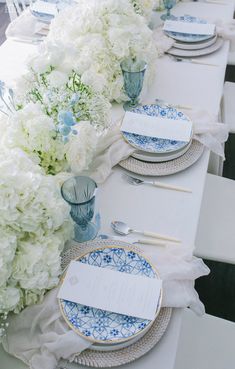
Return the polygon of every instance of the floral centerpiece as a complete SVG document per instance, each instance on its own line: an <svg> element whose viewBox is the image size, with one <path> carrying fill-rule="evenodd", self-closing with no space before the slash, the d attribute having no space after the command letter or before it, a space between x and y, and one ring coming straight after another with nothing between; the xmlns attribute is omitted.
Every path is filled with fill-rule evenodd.
<svg viewBox="0 0 235 369"><path fill-rule="evenodd" d="M135 10L137 14L139 14L143 16L148 20L150 19L152 11L156 2L156 0L130 0L133 6L134 6L134 10Z"/></svg>
<svg viewBox="0 0 235 369"><path fill-rule="evenodd" d="M0 169L1 173L0 186L0 231L1 235L0 254L0 315L6 316L9 311L18 312L25 307L42 299L45 292L58 284L60 271L60 254L66 241L73 236L72 225L69 214L69 207L62 198L55 177L43 175L42 171L39 166L35 165L25 153L19 149L9 150L2 147L0 154Z"/></svg>
<svg viewBox="0 0 235 369"><path fill-rule="evenodd" d="M126 101L120 64L124 58L144 59L148 66L149 77L158 55L152 32L148 27L146 18L152 6L150 0L88 0L80 0L78 5L69 7L59 14L52 23L49 35L37 53L29 62L28 71L17 83L14 100L12 90L9 90L8 101L3 97L3 85L0 84L0 103L8 104L7 113L4 111L0 118L1 139L0 168L2 175L0 179L0 228L1 234L0 257L0 314L4 317L11 311L18 312L25 307L42 299L45 292L57 285L60 272L60 255L65 243L72 235L72 227L68 208L61 196L55 175L67 171L73 174L88 169L95 155L101 137L105 134L111 123L110 115L111 101Z"/></svg>
<svg viewBox="0 0 235 369"><path fill-rule="evenodd" d="M78 5L69 7L56 17L52 23L48 37L48 40L52 43L56 41L63 42L64 46L67 50L67 55L70 56L70 65L81 77L81 81L85 84L91 87L94 91L102 93L110 101L114 100L119 101L126 101L126 96L123 90L123 79L120 66L122 60L130 57L140 59L144 59L148 66L148 70L146 76L146 81L151 74L158 54L153 38L153 33L149 28L147 24L146 19L135 11L132 3L125 0L105 0L101 1L93 0L80 0Z"/></svg>

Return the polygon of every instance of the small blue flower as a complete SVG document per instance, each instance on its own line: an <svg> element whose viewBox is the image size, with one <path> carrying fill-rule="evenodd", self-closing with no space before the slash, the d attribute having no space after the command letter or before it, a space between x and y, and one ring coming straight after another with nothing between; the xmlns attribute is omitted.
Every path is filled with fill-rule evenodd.
<svg viewBox="0 0 235 369"><path fill-rule="evenodd" d="M61 124L68 126L72 126L76 124L73 114L71 111L67 111L61 110L58 114L58 120L60 123Z"/></svg>
<svg viewBox="0 0 235 369"><path fill-rule="evenodd" d="M77 103L80 99L81 96L80 93L74 93L72 96L70 101L71 105L73 105Z"/></svg>
<svg viewBox="0 0 235 369"><path fill-rule="evenodd" d="M83 331L83 334L88 337L89 336L91 336L91 332L90 331L86 329L86 330Z"/></svg>
<svg viewBox="0 0 235 369"><path fill-rule="evenodd" d="M70 135L68 134L71 132L71 128L67 126L58 126L58 129L60 133L64 136Z"/></svg>
<svg viewBox="0 0 235 369"><path fill-rule="evenodd" d="M81 117L81 113L79 112L78 112L75 114L76 118L80 118Z"/></svg>

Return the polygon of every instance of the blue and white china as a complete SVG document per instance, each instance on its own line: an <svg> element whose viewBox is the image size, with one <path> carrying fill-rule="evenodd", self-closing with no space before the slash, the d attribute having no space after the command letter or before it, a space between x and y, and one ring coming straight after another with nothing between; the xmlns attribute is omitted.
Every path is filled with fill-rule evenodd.
<svg viewBox="0 0 235 369"><path fill-rule="evenodd" d="M133 133L122 131L123 136L126 141L132 146L139 150L151 153L170 153L183 148L188 145L189 142L166 139L159 138L146 136ZM133 109L132 108L132 112L140 114L145 114L150 116L154 116L163 119L172 119L173 121L180 120L191 122L189 118L181 111L171 106L155 104L139 106Z"/></svg>
<svg viewBox="0 0 235 369"><path fill-rule="evenodd" d="M186 151L190 148L192 141L191 139L190 141L187 146L186 146L181 149L176 151L177 152L158 154L154 154L140 151L134 152L131 156L137 159L138 160L145 162L156 163L164 162L168 161L173 160L181 156L186 153Z"/></svg>
<svg viewBox="0 0 235 369"><path fill-rule="evenodd" d="M198 42L210 39L211 38L215 36L213 35L204 35L192 34L176 32L168 31L164 31L166 35L178 41L185 42L190 42L190 43L194 42ZM182 22L193 23L206 24L207 22L206 20L196 17L188 15L186 15L178 17L174 20Z"/></svg>
<svg viewBox="0 0 235 369"><path fill-rule="evenodd" d="M99 309L60 299L59 301L63 317L72 329L85 338L93 342L100 343L112 344L129 340L142 333L149 328L153 321L133 317L106 311ZM125 273L153 278L159 278L158 274L144 257L136 252L122 247L117 247L108 247L100 248L90 252L79 258L79 262L91 265L98 267L110 269ZM160 295L156 317L160 310L161 298Z"/></svg>

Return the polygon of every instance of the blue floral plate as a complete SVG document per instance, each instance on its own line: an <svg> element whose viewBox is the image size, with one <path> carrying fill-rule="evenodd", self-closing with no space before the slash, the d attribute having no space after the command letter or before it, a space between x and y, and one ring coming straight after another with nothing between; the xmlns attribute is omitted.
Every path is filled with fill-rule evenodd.
<svg viewBox="0 0 235 369"><path fill-rule="evenodd" d="M59 302L62 314L66 322L76 333L93 342L99 343L112 344L129 340L141 334L150 327L153 321L132 317L103 310L60 299ZM120 247L103 247L88 253L78 259L82 263L118 271L130 274L145 276L149 278L159 278L158 273L143 256L134 251ZM155 317L158 315L161 306L161 296L160 296Z"/></svg>
<svg viewBox="0 0 235 369"><path fill-rule="evenodd" d="M178 41L189 43L196 42L205 41L215 36L213 35L201 35L184 33L168 31L164 31L166 35ZM188 15L184 15L184 16L177 17L176 21L186 22L191 23L195 23L206 24L207 22L206 20L196 17Z"/></svg>
<svg viewBox="0 0 235 369"><path fill-rule="evenodd" d="M123 136L126 141L132 146L143 152L147 152L156 154L171 153L184 148L188 145L189 142L172 140L146 136L128 132L122 131ZM141 114L145 114L150 116L154 116L162 119L183 120L187 121L191 123L190 119L182 112L175 108L171 106L167 105L152 104L150 105L145 105L136 107L132 109L132 112Z"/></svg>

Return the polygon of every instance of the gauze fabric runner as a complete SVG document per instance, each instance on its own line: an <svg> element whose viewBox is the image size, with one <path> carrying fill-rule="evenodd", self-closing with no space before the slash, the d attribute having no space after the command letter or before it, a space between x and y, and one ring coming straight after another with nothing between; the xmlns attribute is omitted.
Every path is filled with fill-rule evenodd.
<svg viewBox="0 0 235 369"><path fill-rule="evenodd" d="M220 36L225 40L231 41L230 42L230 51L235 51L235 21L234 19L228 22L223 22L220 20L218 20L215 22L216 26L216 30L218 35Z"/></svg>
<svg viewBox="0 0 235 369"><path fill-rule="evenodd" d="M82 173L84 175L90 176L98 183L104 182L110 174L113 167L123 160L129 157L136 149L128 144L123 138L120 132L120 124L115 124L100 140L91 166L89 170ZM220 156L224 159L224 152L223 143L228 139L229 126L218 122L217 121L216 117L203 110L192 110L194 109L185 111L185 114L192 120L193 124L194 134L193 138L202 143L206 147L216 154Z"/></svg>
<svg viewBox="0 0 235 369"><path fill-rule="evenodd" d="M29 9L25 10L20 16L10 23L6 31L6 37L9 38L21 38L26 40L28 39L29 40L35 38L37 33L47 26L43 23L38 21L37 18L32 15Z"/></svg>
<svg viewBox="0 0 235 369"><path fill-rule="evenodd" d="M60 359L73 360L75 355L90 347L92 344L81 337L71 330L61 315L56 296L59 289L55 288L47 294L42 303L27 308L19 314L11 317L7 335L4 339L3 344L5 350L23 361L33 369L55 369ZM168 245L163 251L162 248L154 249L154 253L148 247L144 253L156 266L163 281L163 296L162 307L180 307L184 308L188 306L198 314L204 314L204 307L199 298L194 286L195 279L209 273L209 269L201 259L192 256L192 249L173 245Z"/></svg>

